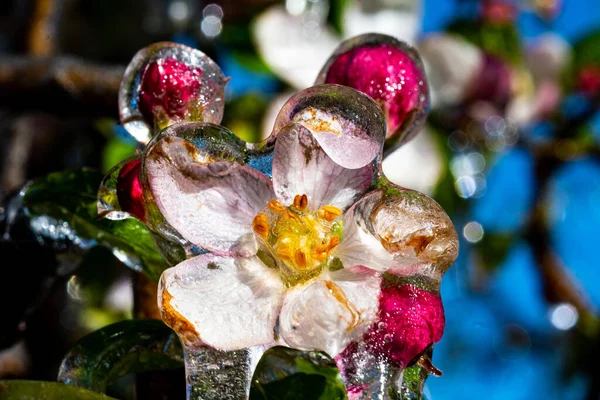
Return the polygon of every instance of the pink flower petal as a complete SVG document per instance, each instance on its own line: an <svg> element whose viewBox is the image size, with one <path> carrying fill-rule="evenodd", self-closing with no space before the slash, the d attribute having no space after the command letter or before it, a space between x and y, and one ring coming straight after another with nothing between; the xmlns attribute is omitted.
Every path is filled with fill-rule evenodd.
<svg viewBox="0 0 600 400"><path fill-rule="evenodd" d="M275 135L288 125L295 123L302 125L310 131L328 156L336 163L343 167L354 169L363 167L373 161L380 153L385 135L385 125L382 111L371 98L351 88L338 85L318 85L304 90L291 97L278 114L273 131Z"/></svg>
<svg viewBox="0 0 600 400"><path fill-rule="evenodd" d="M396 148L407 142L422 130L429 107L429 92L422 62L417 52L411 46L392 37L380 34L366 34L345 41L338 47L320 72L317 83L329 83L345 85L358 90L370 96L383 108L387 123L386 146Z"/></svg>
<svg viewBox="0 0 600 400"><path fill-rule="evenodd" d="M176 122L187 121L199 121L219 123L223 115L224 87L227 81L220 69L210 58L200 51L180 44L161 42L147 47L139 51L134 57L127 68L121 86L119 96L119 105L121 121L126 129L135 139L145 145L155 133Z"/></svg>
<svg viewBox="0 0 600 400"><path fill-rule="evenodd" d="M288 205L292 203L295 195L300 194L307 194L309 209L315 210L324 205L332 205L344 210L352 204L367 191L371 183L373 175L373 168L370 164L358 169L347 169L335 163L324 151L308 129L298 124L293 124L282 129L278 134L274 152L273 167L273 185L276 196L284 204Z"/></svg>
<svg viewBox="0 0 600 400"><path fill-rule="evenodd" d="M205 345L221 350L235 350L255 346L272 344L275 340L274 329L282 297L284 286L275 273L263 265L257 257L235 259L205 254L185 261L165 271L160 280L158 297L161 314L164 321L189 345Z"/></svg>
<svg viewBox="0 0 600 400"><path fill-rule="evenodd" d="M274 196L270 180L258 171L248 166L230 161L219 161L216 156L205 150L200 149L187 140L172 136L163 136L149 146L144 157L143 168L147 182L157 207L168 223L185 238L198 246L223 254L253 255L258 248L252 226L253 219Z"/></svg>
<svg viewBox="0 0 600 400"><path fill-rule="evenodd" d="M332 358L351 341L360 337L374 320L378 304L379 288L381 279L379 275L364 268L358 267L351 269L345 269L330 273L318 280L299 287L292 288L285 296L280 318L279 330L282 338L289 346L300 349L326 351Z"/></svg>

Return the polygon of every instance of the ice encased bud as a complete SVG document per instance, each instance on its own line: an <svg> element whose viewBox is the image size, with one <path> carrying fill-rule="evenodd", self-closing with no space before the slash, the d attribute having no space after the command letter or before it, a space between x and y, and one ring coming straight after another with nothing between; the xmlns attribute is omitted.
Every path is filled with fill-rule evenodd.
<svg viewBox="0 0 600 400"><path fill-rule="evenodd" d="M222 118L224 106L224 87L227 81L217 64L201 51L183 45L167 42L161 42L149 46L139 51L127 67L119 93L119 106L121 122L127 131L140 143L146 144L155 133L177 122L188 121L200 121L218 124Z"/></svg>
<svg viewBox="0 0 600 400"><path fill-rule="evenodd" d="M422 130L429 107L429 90L422 62L416 50L409 45L390 36L379 34L366 34L345 41L337 48L321 70L316 83L340 84L354 88L370 96L381 106L384 112L387 126L386 139L386 147L396 148L407 142Z"/></svg>
<svg viewBox="0 0 600 400"><path fill-rule="evenodd" d="M122 210L130 213L143 222L145 221L145 206L142 188L140 181L141 159L133 159L123 166L119 172L116 188L117 197Z"/></svg>
<svg viewBox="0 0 600 400"><path fill-rule="evenodd" d="M120 162L110 169L102 181L98 190L98 212L104 217L110 219L117 220L134 217L143 222L145 221L145 205L142 188L140 181L141 160L139 155L135 155Z"/></svg>

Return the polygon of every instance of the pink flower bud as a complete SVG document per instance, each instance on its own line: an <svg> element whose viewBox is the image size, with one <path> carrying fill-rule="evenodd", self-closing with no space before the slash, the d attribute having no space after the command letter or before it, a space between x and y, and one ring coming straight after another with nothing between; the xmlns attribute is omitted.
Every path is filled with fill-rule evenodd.
<svg viewBox="0 0 600 400"><path fill-rule="evenodd" d="M445 322L443 306L439 295L409 284L393 285L384 283L380 295L378 321L372 325L365 337L366 342L373 352L383 355L401 367L407 367L426 351L429 346L441 339L443 333Z"/></svg>
<svg viewBox="0 0 600 400"><path fill-rule="evenodd" d="M600 66L588 66L581 69L577 77L577 88L584 94L588 96L592 96L600 94Z"/></svg>
<svg viewBox="0 0 600 400"><path fill-rule="evenodd" d="M498 0L488 0L483 2L482 7L481 13L484 21L494 24L507 24L511 23L515 20L517 12L516 6L506 1Z"/></svg>

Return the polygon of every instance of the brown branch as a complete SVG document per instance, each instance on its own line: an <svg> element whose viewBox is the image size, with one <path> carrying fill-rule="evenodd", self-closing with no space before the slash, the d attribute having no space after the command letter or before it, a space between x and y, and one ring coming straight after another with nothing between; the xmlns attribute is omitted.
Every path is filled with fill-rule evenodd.
<svg viewBox="0 0 600 400"><path fill-rule="evenodd" d="M57 49L58 24L63 6L63 0L36 0L29 33L27 46L30 54L37 56L48 56L55 53Z"/></svg>
<svg viewBox="0 0 600 400"><path fill-rule="evenodd" d="M58 115L76 115L80 114L96 116L118 116L117 102L119 86L124 73L124 67L93 64L76 58L64 57L0 57L0 108L18 111L41 111L48 112Z"/></svg>

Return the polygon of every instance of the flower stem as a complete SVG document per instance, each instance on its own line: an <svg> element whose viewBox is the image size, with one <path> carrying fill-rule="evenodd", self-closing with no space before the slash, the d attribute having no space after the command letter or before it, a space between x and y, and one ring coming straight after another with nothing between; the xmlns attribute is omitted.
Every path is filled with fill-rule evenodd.
<svg viewBox="0 0 600 400"><path fill-rule="evenodd" d="M253 372L264 351L263 347L256 347L229 352L216 350L206 347L199 347L185 346L184 351L188 400L219 400L223 399L238 400L244 400L248 399Z"/></svg>

